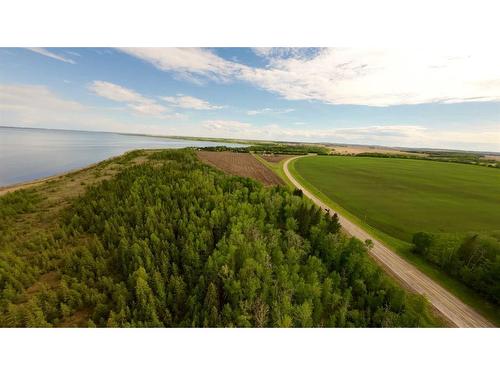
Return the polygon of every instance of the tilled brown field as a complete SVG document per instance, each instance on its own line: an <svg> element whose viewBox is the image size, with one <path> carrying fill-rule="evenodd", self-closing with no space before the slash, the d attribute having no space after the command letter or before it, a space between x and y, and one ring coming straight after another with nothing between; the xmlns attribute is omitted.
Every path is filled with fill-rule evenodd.
<svg viewBox="0 0 500 375"><path fill-rule="evenodd" d="M260 157L268 162L277 163L288 158L292 157L293 155L274 154L259 154Z"/></svg>
<svg viewBox="0 0 500 375"><path fill-rule="evenodd" d="M244 177L254 178L267 186L274 185L283 185L283 181L270 170L261 163L252 155L248 153L222 152L198 151L197 156L204 162L222 170L227 173Z"/></svg>

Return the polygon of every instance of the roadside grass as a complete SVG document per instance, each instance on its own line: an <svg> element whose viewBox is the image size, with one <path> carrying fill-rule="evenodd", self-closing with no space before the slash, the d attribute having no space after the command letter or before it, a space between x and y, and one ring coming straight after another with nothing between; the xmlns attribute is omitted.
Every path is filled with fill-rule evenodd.
<svg viewBox="0 0 500 375"><path fill-rule="evenodd" d="M296 169L296 161L307 158L318 158L318 156L308 156L290 161L288 165L289 171L299 183L333 209L354 223L362 228L367 232L393 250L399 255L464 302L474 308L497 326L500 326L500 312L498 308L484 299L475 292L457 280L449 276L440 269L432 264L411 252L411 243L402 240L391 236L378 229L373 227L338 204L316 187L302 177ZM279 166L283 175L284 175L283 167L284 161L281 161ZM285 176L287 184L293 187L293 184ZM270 166L274 171L277 166Z"/></svg>

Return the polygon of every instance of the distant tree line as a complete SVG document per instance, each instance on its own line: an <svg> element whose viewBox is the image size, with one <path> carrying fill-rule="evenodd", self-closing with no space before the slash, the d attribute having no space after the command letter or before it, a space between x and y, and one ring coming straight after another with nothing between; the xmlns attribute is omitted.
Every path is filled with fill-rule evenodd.
<svg viewBox="0 0 500 375"><path fill-rule="evenodd" d="M326 147L317 145L286 144L276 143L264 143L260 144L255 144L245 147L210 146L202 148L203 150L210 151L215 151L219 152L224 151L239 152L244 153L253 152L261 154L272 154L305 155L312 153L320 155L326 155L330 152Z"/></svg>
<svg viewBox="0 0 500 375"><path fill-rule="evenodd" d="M365 152L351 155L353 156L362 157L394 158L401 159L428 160L434 161L449 162L477 165L496 168L500 168L500 164L495 160L487 159L483 155L472 153L444 152L427 152L428 156L391 153L387 153Z"/></svg>

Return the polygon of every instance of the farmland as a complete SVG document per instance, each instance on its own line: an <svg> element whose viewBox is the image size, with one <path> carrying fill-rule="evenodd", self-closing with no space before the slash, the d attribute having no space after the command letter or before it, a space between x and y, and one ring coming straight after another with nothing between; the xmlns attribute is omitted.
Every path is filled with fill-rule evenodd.
<svg viewBox="0 0 500 375"><path fill-rule="evenodd" d="M500 320L498 305L500 300L500 236L499 219L500 175L496 169L453 163L447 163L421 160L343 157L326 158L320 157L309 157L292 161L290 168L297 179L317 196L396 252L440 284L498 324Z"/></svg>
<svg viewBox="0 0 500 375"><path fill-rule="evenodd" d="M262 153L261 158L268 162L273 163L278 163L282 161L291 157L293 156L291 155L284 155L278 154L280 155L272 154L263 154Z"/></svg>
<svg viewBox="0 0 500 375"><path fill-rule="evenodd" d="M222 170L223 171L230 174L239 176L253 178L268 186L273 185L283 185L283 181L276 175L261 163L250 153L238 153L227 151L218 152L208 151L198 151L197 155L202 161Z"/></svg>
<svg viewBox="0 0 500 375"><path fill-rule="evenodd" d="M447 233L470 231L489 232L500 228L500 174L498 170L460 164L415 160L347 157L309 157L296 160L294 166L297 173L320 191L342 207L369 225L393 237L406 242L410 241L413 234L420 231Z"/></svg>

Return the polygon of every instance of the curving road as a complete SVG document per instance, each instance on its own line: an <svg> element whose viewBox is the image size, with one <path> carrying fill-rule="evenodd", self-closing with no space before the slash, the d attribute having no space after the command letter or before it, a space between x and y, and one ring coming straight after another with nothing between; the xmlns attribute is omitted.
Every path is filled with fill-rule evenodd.
<svg viewBox="0 0 500 375"><path fill-rule="evenodd" d="M410 290L425 296L434 307L437 310L449 321L454 325L458 327L494 327L494 325L456 297L409 263L392 251L361 228L337 212L341 226L351 235L358 238L363 241L370 239L373 243L373 247L370 252L371 256L400 281ZM300 156L286 160L283 167L285 173L292 183L317 205L323 209L328 209L332 215L335 211L307 190L292 176L288 169L288 165L290 161L304 156Z"/></svg>

